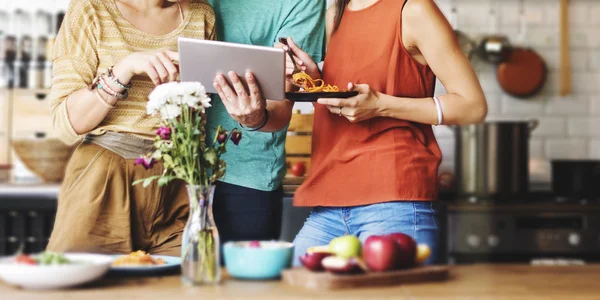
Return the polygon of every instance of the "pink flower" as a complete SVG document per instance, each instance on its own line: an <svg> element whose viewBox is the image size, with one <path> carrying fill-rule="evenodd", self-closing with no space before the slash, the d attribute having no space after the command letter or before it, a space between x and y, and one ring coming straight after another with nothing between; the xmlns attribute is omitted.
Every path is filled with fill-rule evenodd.
<svg viewBox="0 0 600 300"><path fill-rule="evenodd" d="M141 165L147 170L151 169L154 166L155 162L154 158L150 157L140 157L135 161L134 165Z"/></svg>
<svg viewBox="0 0 600 300"><path fill-rule="evenodd" d="M234 130L231 134L231 138L230 138L233 143L237 146L242 138L242 133L239 131L238 130Z"/></svg>
<svg viewBox="0 0 600 300"><path fill-rule="evenodd" d="M163 140L170 140L171 138L171 128L166 126L162 126L156 131L156 135L161 136L159 137Z"/></svg>
<svg viewBox="0 0 600 300"><path fill-rule="evenodd" d="M217 141L221 144L225 143L227 140L228 135L227 131L223 130L221 131L219 131L217 139Z"/></svg>

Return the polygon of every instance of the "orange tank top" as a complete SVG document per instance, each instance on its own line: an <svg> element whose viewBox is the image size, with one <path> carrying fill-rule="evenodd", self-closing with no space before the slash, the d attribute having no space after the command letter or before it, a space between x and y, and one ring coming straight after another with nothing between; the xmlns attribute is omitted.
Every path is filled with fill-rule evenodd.
<svg viewBox="0 0 600 300"><path fill-rule="evenodd" d="M294 202L295 206L355 206L394 201L421 201L432 200L437 197L437 172L442 156L431 126L397 119L380 117L353 124L345 118L329 112L323 105L315 104L311 165L308 177L296 192ZM393 0L380 0L365 9L353 11L346 8L339 27L332 35L324 63L323 76L324 81L345 88L349 82L368 84L377 91L398 97L421 98L434 96L435 76L429 67L422 65L412 58L402 43L401 16L405 1Z"/></svg>

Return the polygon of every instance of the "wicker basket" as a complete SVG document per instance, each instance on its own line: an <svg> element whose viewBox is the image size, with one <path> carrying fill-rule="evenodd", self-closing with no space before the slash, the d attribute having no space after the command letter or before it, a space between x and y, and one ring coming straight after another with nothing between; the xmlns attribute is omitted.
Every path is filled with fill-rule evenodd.
<svg viewBox="0 0 600 300"><path fill-rule="evenodd" d="M13 140L12 145L16 154L26 167L39 177L46 182L60 182L64 177L65 169L74 148L66 145L59 140L50 138L48 139L21 139Z"/></svg>

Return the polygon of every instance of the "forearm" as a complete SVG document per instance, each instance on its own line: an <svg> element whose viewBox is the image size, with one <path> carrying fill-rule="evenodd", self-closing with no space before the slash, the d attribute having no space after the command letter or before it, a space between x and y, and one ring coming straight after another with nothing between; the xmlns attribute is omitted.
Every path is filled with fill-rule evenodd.
<svg viewBox="0 0 600 300"><path fill-rule="evenodd" d="M84 88L73 93L66 99L66 108L70 123L75 132L80 135L91 131L97 127L104 119L110 110L109 107L101 103L96 94L96 90L91 90ZM114 105L116 101L99 91L100 95L111 105Z"/></svg>
<svg viewBox="0 0 600 300"><path fill-rule="evenodd" d="M118 99L112 96L107 92L96 87L92 89L82 89L70 95L67 100L67 110L70 122L74 130L79 134L84 134L96 128L104 119L113 106L115 106ZM127 68L117 64L113 69L113 74L119 82L129 83L133 75ZM119 93L125 92L125 89L117 84L104 73L101 77L106 85L105 89Z"/></svg>
<svg viewBox="0 0 600 300"><path fill-rule="evenodd" d="M290 101L286 99L282 101L270 100L266 100L266 107L268 115L268 121L263 128L258 131L265 132L277 132L282 130L290 123L294 102ZM286 82L286 92L294 90L294 86Z"/></svg>
<svg viewBox="0 0 600 300"><path fill-rule="evenodd" d="M426 124L433 124L437 125L438 119L438 112L433 98L412 98L396 97L379 93L379 103L380 111L379 116L399 119ZM446 94L438 97L442 108L443 118L443 124L450 125L462 125L478 123L482 122L487 114L487 106L485 101L475 101L456 94Z"/></svg>
<svg viewBox="0 0 600 300"><path fill-rule="evenodd" d="M267 100L267 110L269 115L269 119L267 123L260 131L265 132L277 132L282 130L290 123L294 102L288 100L280 101Z"/></svg>

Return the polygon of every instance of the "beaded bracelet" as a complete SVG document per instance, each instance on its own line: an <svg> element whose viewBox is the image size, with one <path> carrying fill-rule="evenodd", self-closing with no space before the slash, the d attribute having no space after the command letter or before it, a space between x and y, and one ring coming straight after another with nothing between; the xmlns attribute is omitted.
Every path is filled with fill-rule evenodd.
<svg viewBox="0 0 600 300"><path fill-rule="evenodd" d="M108 101L101 96L98 89L95 89L94 91L94 95L95 93L97 99L105 106L110 109L116 108L115 107L115 106L109 103L108 102Z"/></svg>
<svg viewBox="0 0 600 300"><path fill-rule="evenodd" d="M108 78L118 86L123 89L126 90L127 90L131 89L132 85L131 83L127 84L124 84L119 81L116 77L113 72L113 67L115 66L112 66L108 68L107 73Z"/></svg>
<svg viewBox="0 0 600 300"><path fill-rule="evenodd" d="M269 119L269 114L267 109L266 108L264 109L265 115L265 119L261 125L259 127L255 128L249 128L245 127L240 123L238 121L239 126L246 129L248 131L257 131L261 129L268 123Z"/></svg>
<svg viewBox="0 0 600 300"><path fill-rule="evenodd" d="M119 93L113 90L106 82L103 76L100 76L98 79L97 88L102 90L104 91L111 96L118 99L122 100L127 98L128 96L128 92L129 91L125 90L121 93Z"/></svg>

